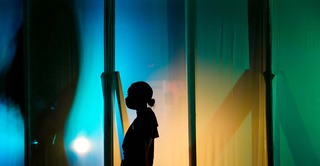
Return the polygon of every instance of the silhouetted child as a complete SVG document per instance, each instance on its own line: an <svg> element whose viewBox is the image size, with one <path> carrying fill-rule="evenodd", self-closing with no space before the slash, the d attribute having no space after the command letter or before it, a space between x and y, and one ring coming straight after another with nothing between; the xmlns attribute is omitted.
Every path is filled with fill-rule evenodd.
<svg viewBox="0 0 320 166"><path fill-rule="evenodd" d="M149 84L145 82L139 81L141 82L136 82L131 85L128 90L128 94L125 100L126 104L128 108L136 110L137 114L136 118L130 126L125 136L122 147L124 154L124 159L121 164L121 166L153 166L154 150L154 139L159 137L157 127L158 125L156 117L154 113L150 107L154 106L155 101L152 97L153 91Z"/></svg>

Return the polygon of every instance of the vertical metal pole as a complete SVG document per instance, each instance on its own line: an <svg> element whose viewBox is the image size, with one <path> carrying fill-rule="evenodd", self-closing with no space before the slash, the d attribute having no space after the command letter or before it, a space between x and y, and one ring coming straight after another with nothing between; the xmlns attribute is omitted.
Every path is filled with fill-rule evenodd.
<svg viewBox="0 0 320 166"><path fill-rule="evenodd" d="M30 130L30 102L31 98L30 91L30 41L29 43L30 35L30 0L24 0L23 3L23 46L24 52L23 50L24 68L24 95L25 93L24 100L25 102L23 107L25 110L24 125L25 135L24 133L25 139L25 149L24 162L25 166L27 166L31 165L30 162L30 146L31 142L30 137L31 137Z"/></svg>
<svg viewBox="0 0 320 166"><path fill-rule="evenodd" d="M104 60L104 87L105 92L104 103L104 166L113 166L114 164L113 155L114 157L113 150L113 129L114 95L114 74L115 66L114 68L115 60L115 4L115 0L105 0L105 6L104 11L105 15L104 28L105 28L104 35L105 33L104 40L105 51Z"/></svg>
<svg viewBox="0 0 320 166"><path fill-rule="evenodd" d="M274 76L272 73L271 47L270 26L271 25L270 20L270 11L269 0L261 0L263 1L255 0L248 0L248 4L249 36L249 45L251 53L249 54L252 56L262 56L263 62L263 74L265 79L266 99L266 120L267 154L267 160L269 166L273 166L274 164L273 137L273 120L272 115L273 117L272 110L272 80Z"/></svg>
<svg viewBox="0 0 320 166"><path fill-rule="evenodd" d="M185 2L186 8L186 15L185 13L186 19L186 39L187 73L187 78L188 106L188 113L189 119L188 117L189 145L189 165L192 166L196 166L197 164L196 151L196 105L195 94L196 96L195 87L196 82L195 79L195 63L196 45L196 41L195 43L196 37L196 1L194 0L186 0L186 4Z"/></svg>
<svg viewBox="0 0 320 166"><path fill-rule="evenodd" d="M268 164L269 166L273 166L274 164L274 151L273 144L274 146L273 139L273 125L272 94L272 81L274 76L272 73L272 65L271 44L271 34L270 9L270 4L269 0L264 0L263 7L263 15L264 21L263 21L265 45L266 49L265 48L266 60L266 70L265 74L266 86L266 118L267 138L267 146L268 160Z"/></svg>
<svg viewBox="0 0 320 166"><path fill-rule="evenodd" d="M269 0L261 0L263 1L255 0L248 0L248 12L249 34L249 38L250 56L252 60L251 69L253 66L255 71L257 67L256 65L257 59L262 59L262 65L261 69L258 69L259 73L263 71L265 81L266 113L265 111L266 122L266 126L267 152L266 150L267 156L267 161L269 166L274 166L273 136L273 120L272 115L273 117L272 110L272 82L273 76L272 72L271 59L271 54L270 19L270 15Z"/></svg>

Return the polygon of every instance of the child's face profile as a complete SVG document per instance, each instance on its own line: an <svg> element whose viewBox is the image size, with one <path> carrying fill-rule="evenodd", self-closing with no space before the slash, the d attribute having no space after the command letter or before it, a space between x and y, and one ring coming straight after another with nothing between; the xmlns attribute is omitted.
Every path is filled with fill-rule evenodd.
<svg viewBox="0 0 320 166"><path fill-rule="evenodd" d="M130 109L136 109L137 107L135 104L136 102L134 98L134 96L133 98L130 94L129 96L129 92L127 96L125 99L126 106Z"/></svg>
<svg viewBox="0 0 320 166"><path fill-rule="evenodd" d="M128 91L128 94L125 100L125 102L128 108L131 109L135 109L135 110L141 106L143 106L143 103L145 106L145 102L144 104L143 100L141 100L141 96L139 96L132 92Z"/></svg>

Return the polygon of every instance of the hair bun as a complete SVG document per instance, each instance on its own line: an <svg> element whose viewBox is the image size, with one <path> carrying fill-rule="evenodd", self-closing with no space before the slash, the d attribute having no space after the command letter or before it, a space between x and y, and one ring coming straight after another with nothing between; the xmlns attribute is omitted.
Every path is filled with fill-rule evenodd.
<svg viewBox="0 0 320 166"><path fill-rule="evenodd" d="M153 107L155 103L155 99L152 98L147 101L147 102L149 106Z"/></svg>

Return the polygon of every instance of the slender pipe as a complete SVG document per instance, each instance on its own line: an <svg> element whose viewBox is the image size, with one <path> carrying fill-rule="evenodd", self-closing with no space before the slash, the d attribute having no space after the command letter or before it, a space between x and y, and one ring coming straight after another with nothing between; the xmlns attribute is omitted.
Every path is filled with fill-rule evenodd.
<svg viewBox="0 0 320 166"><path fill-rule="evenodd" d="M189 165L192 166L196 166L197 164L196 151L196 102L195 97L196 93L195 88L196 84L195 77L196 76L195 69L195 63L196 45L195 41L196 37L196 1L194 0L186 0L185 7L186 11L186 15L185 13L186 19L186 38L187 70L187 81L188 103L188 113L189 117L188 119L189 141Z"/></svg>
<svg viewBox="0 0 320 166"><path fill-rule="evenodd" d="M104 44L105 48L104 55L104 94L105 94L104 101L104 166L114 166L113 151L113 133L114 99L114 85L115 55L115 0L106 0L105 3L104 13L105 17L104 26Z"/></svg>
<svg viewBox="0 0 320 166"><path fill-rule="evenodd" d="M268 160L268 164L269 166L273 166L274 164L274 151L273 144L274 146L273 139L273 124L272 95L272 82L274 75L272 72L272 65L271 44L271 31L270 24L271 26L270 13L270 4L269 0L264 0L263 10L264 26L262 26L266 28L264 30L265 37L266 65L266 112L267 140Z"/></svg>
<svg viewBox="0 0 320 166"><path fill-rule="evenodd" d="M248 11L249 33L249 39L250 55L252 62L249 67L254 70L259 70L259 72L263 72L264 77L265 81L265 92L266 110L265 114L266 120L267 157L267 161L269 166L274 166L273 136L273 130L272 93L272 80L274 76L272 73L271 37L270 36L270 13L269 0L264 0L260 1L256 0L248 0ZM262 59L262 64L261 70L256 68L261 66L255 63L261 60Z"/></svg>
<svg viewBox="0 0 320 166"><path fill-rule="evenodd" d="M31 98L30 91L31 93L30 80L30 76L31 78L30 71L30 52L29 54L30 46L30 41L29 43L30 35L30 0L24 0L23 3L23 46L24 52L23 50L24 68L24 107L21 108L23 108L25 113L24 120L25 144L24 165L27 166L31 165L30 162L30 147L31 141L30 136L31 138L30 127L30 104Z"/></svg>

